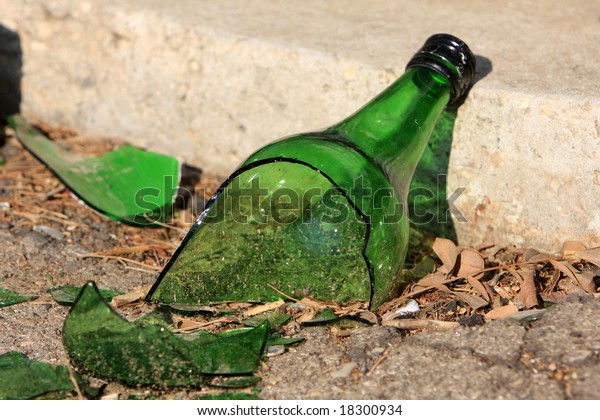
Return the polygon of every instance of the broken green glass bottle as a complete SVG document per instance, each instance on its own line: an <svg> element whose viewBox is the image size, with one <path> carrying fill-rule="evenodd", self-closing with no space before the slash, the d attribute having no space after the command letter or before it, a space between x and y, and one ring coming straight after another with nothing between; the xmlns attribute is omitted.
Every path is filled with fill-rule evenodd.
<svg viewBox="0 0 600 420"><path fill-rule="evenodd" d="M408 63L406 72L389 87L356 113L328 129L283 138L256 151L222 185L193 226L149 293L148 300L171 304L205 303L236 300L271 300L282 293L311 296L319 299L342 301L352 299L368 300L372 310L394 296L403 285L400 273L407 250L409 223L407 215L407 195L412 175L440 114L449 103L455 103L466 94L475 72L475 57L465 43L451 35L439 34L430 37Z"/></svg>

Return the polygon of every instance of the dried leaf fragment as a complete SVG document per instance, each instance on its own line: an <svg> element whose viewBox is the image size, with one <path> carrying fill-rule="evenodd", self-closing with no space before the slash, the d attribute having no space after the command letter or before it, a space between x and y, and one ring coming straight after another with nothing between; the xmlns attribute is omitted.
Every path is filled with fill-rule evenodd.
<svg viewBox="0 0 600 420"><path fill-rule="evenodd" d="M578 250L570 254L575 258L587 261L599 267L600 267L600 247L593 248L584 250Z"/></svg>
<svg viewBox="0 0 600 420"><path fill-rule="evenodd" d="M493 309L484 315L485 319L490 320L498 320L503 319L519 311L517 306L513 304L503 306Z"/></svg>
<svg viewBox="0 0 600 420"><path fill-rule="evenodd" d="M483 258L480 253L472 249L468 248L463 250L462 250L459 256L459 267L457 277L472 277L477 279L482 277L484 273L482 271L485 267L485 263Z"/></svg>
<svg viewBox="0 0 600 420"><path fill-rule="evenodd" d="M585 275L574 267L570 263L559 261L554 260L550 260L551 264L556 268L562 273L573 280L584 290L588 293L592 294L596 292L595 282L594 282L592 273L588 271Z"/></svg>
<svg viewBox="0 0 600 420"><path fill-rule="evenodd" d="M455 267L458 255L458 250L455 244L451 240L437 237L435 240L432 248L435 253L442 262L444 264L437 271L447 274L451 272Z"/></svg>
<svg viewBox="0 0 600 420"><path fill-rule="evenodd" d="M455 329L461 325L457 322L443 321L428 319L394 319L382 322L382 326L389 326L394 327L400 329L427 329L444 330L448 330Z"/></svg>
<svg viewBox="0 0 600 420"><path fill-rule="evenodd" d="M518 271L510 270L514 277L518 279L520 284L520 288L519 295L524 306L528 309L539 305L539 302L535 282L534 274L533 270L529 269L523 269Z"/></svg>

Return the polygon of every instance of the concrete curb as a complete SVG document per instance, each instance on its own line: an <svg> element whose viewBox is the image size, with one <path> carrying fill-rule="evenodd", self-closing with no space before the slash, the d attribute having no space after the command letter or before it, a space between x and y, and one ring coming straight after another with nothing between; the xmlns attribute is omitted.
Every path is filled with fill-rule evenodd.
<svg viewBox="0 0 600 420"><path fill-rule="evenodd" d="M404 64L428 35L437 32L452 32L467 41L475 52L491 60L494 70L474 87L466 103L460 108L453 139L448 182L448 189L467 188L456 204L468 221L456 224L459 239L466 243L493 241L556 250L565 239L580 239L591 245L600 245L600 158L597 146L600 135L600 79L596 61L600 55L599 6L580 0L568 3L527 1L504 5L484 2L433 1L417 7L411 2L360 1L356 2L274 2L265 0L221 3L204 0L183 0L173 4L151 0L141 4L136 1L2 0L3 23L20 34L24 57L23 112L94 135L120 136L135 144L176 156L209 172L226 176L249 152L281 136L328 126L357 109L402 73Z"/></svg>

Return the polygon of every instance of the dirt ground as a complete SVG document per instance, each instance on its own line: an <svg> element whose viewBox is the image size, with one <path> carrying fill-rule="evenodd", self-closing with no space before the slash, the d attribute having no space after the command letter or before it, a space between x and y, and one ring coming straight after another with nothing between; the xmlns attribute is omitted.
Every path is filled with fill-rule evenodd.
<svg viewBox="0 0 600 420"><path fill-rule="evenodd" d="M261 378L258 396L265 399L597 399L600 395L600 305L597 293L586 293L576 286L565 283L561 299L547 309L540 320L514 319L497 320L485 316L485 310L457 304L456 295L430 294L430 301L438 298L434 322L422 329L406 328L392 322L385 325L364 325L336 323L303 328L295 322L285 330L288 334L306 337L306 341L264 361L257 373ZM62 326L69 308L56 304L47 290L64 285L81 286L92 279L99 287L127 292L150 286L181 240L201 203L218 187L218 180L203 176L198 204L180 212L171 226L153 229L135 228L110 221L79 202L50 171L23 149L10 132L0 149L0 288L39 296L36 300L0 308L0 354L16 350L35 360L66 365L70 362L62 343ZM212 389L193 390L179 389L163 391L129 388L111 381L103 390L102 398L111 399L150 394L167 399L191 398L216 391ZM75 149L85 142L87 151L104 150L115 145L104 139L82 139L67 131L48 129L56 140L68 142ZM122 313L131 319L145 310L139 307L123 308ZM451 314L444 317L441 309L452 305Z"/></svg>

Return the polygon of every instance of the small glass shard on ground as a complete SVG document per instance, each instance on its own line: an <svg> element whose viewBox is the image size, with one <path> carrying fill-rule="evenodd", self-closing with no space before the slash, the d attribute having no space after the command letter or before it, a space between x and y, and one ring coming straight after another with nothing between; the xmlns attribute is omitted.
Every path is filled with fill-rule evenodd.
<svg viewBox="0 0 600 420"><path fill-rule="evenodd" d="M24 294L16 293L6 289L0 288L0 307L3 307L25 302L33 300L37 298L37 296L28 294Z"/></svg>
<svg viewBox="0 0 600 420"><path fill-rule="evenodd" d="M172 205L180 178L180 163L175 158L147 151L128 145L121 146L115 150L98 157L87 157L74 154L53 142L19 115L12 115L8 119L20 142L32 153L43 162L80 198L90 206L113 219L139 225L152 225L154 221L166 222L172 213Z"/></svg>
<svg viewBox="0 0 600 420"><path fill-rule="evenodd" d="M61 399L73 393L75 388L73 381L77 375L71 376L67 366L49 364L29 359L23 353L11 352L0 355L0 400L19 400L39 398L52 398Z"/></svg>
<svg viewBox="0 0 600 420"><path fill-rule="evenodd" d="M220 193L190 231L177 252L149 294L148 299L167 304L192 304L231 301L270 301L282 298L275 289L288 293L296 292L325 300L371 299L371 279L364 251L368 234L368 227L364 217L338 188L323 174L303 164L291 162L269 162L240 173L229 180Z"/></svg>
<svg viewBox="0 0 600 420"><path fill-rule="evenodd" d="M49 291L53 299L59 304L63 306L72 306L75 301L81 290L82 287L65 285ZM99 293L102 295L105 300L109 301L115 296L121 295L123 293L118 291L105 289L99 289Z"/></svg>
<svg viewBox="0 0 600 420"><path fill-rule="evenodd" d="M83 368L101 377L117 380L130 385L154 385L162 387L181 386L201 386L209 383L211 375L240 375L252 373L256 367L266 342L268 331L267 323L248 329L234 330L216 335L207 333L199 335L195 338L177 336L158 324L141 327L122 318L103 300L94 283L90 281L82 290L65 322L63 336L66 348L75 365Z"/></svg>

